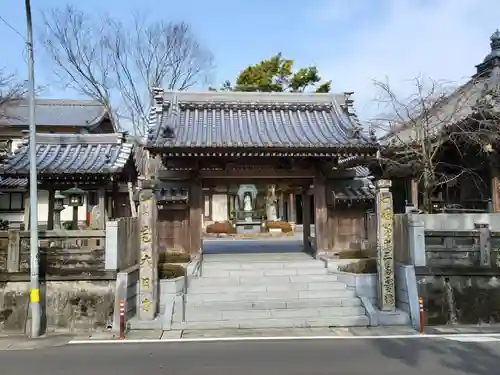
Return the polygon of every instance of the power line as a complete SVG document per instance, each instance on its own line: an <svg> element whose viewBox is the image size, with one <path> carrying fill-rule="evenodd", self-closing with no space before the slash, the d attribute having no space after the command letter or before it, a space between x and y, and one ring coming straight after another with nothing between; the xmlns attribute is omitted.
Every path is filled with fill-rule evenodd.
<svg viewBox="0 0 500 375"><path fill-rule="evenodd" d="M27 41L24 35L22 34L7 21L0 15L0 21L1 21L8 27L18 35L26 42L28 42Z"/></svg>

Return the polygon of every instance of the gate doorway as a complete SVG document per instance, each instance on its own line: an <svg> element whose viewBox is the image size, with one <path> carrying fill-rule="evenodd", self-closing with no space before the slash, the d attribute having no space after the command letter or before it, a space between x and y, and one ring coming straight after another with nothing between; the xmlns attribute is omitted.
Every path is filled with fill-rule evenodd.
<svg viewBox="0 0 500 375"><path fill-rule="evenodd" d="M309 252L309 239L310 231L304 231L303 222L310 223L310 219L313 209L310 205L311 199L309 188L312 182L311 178L277 180L270 178L241 179L230 174L227 178L207 179L202 180L203 200L203 249L206 254L271 253L294 253ZM303 215L308 215L304 220Z"/></svg>
<svg viewBox="0 0 500 375"><path fill-rule="evenodd" d="M179 209L175 210L158 210L157 227L158 249L160 253L176 251L188 252L189 248L189 211L186 209Z"/></svg>

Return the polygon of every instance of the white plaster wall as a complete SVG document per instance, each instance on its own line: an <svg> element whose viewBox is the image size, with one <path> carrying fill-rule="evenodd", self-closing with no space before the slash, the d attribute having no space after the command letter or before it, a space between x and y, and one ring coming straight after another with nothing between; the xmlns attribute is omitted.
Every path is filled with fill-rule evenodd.
<svg viewBox="0 0 500 375"><path fill-rule="evenodd" d="M38 190L38 212L37 216L40 223L47 223L48 215L48 191L42 190ZM7 213L3 212L5 213L0 213L0 218L4 220L8 220L10 222L24 222L24 212L17 212ZM78 209L78 221L86 221L87 217L87 197L84 197L84 205ZM61 213L61 223L72 220L72 207L66 206L64 210Z"/></svg>
<svg viewBox="0 0 500 375"><path fill-rule="evenodd" d="M214 194L212 197L212 220L221 222L228 220L228 203L227 194Z"/></svg>

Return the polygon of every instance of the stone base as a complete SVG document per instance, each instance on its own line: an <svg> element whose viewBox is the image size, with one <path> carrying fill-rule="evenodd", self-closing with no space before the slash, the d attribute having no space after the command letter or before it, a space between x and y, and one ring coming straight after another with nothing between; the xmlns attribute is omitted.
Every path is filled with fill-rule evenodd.
<svg viewBox="0 0 500 375"><path fill-rule="evenodd" d="M238 222L236 226L237 232L237 234L254 234L261 233L261 223L257 222Z"/></svg>

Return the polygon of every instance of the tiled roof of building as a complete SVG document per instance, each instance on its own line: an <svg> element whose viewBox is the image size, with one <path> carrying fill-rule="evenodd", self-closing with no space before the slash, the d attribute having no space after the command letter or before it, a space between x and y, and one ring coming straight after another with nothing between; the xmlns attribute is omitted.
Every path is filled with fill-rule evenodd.
<svg viewBox="0 0 500 375"><path fill-rule="evenodd" d="M448 95L435 102L431 108L430 103L419 109L425 112L422 122L418 123L418 117L414 117L412 121L402 122L396 125L394 129L380 138L380 143L389 146L397 146L402 143L419 141L422 133L426 134L435 133L442 130L447 126L457 124L480 111L491 111L497 114L500 110L500 31L496 30L490 38L490 51L481 64L476 65L476 72L471 79ZM422 128L426 129L423 133Z"/></svg>
<svg viewBox="0 0 500 375"><path fill-rule="evenodd" d="M134 142L126 139L124 133L115 133L113 134L37 134L37 166L39 174L112 174L120 172L132 155L134 148ZM25 142L15 153L4 162L0 172L6 175L27 175L29 171L29 143Z"/></svg>
<svg viewBox="0 0 500 375"><path fill-rule="evenodd" d="M1 177L0 180L0 188L5 188L3 189L12 188L28 187L28 178L26 177Z"/></svg>
<svg viewBox="0 0 500 375"><path fill-rule="evenodd" d="M35 114L36 124L40 126L70 126L87 128L92 127L98 124L107 116L107 112L104 106L95 100L37 99ZM24 100L2 108L2 112L0 118L0 126L18 126L27 127L29 124L28 103Z"/></svg>
<svg viewBox="0 0 500 375"><path fill-rule="evenodd" d="M345 201L356 200L371 200L375 199L376 195L376 191L375 187L369 178L363 177L365 178L360 178L350 179L335 181L332 189L332 193L335 200Z"/></svg>
<svg viewBox="0 0 500 375"><path fill-rule="evenodd" d="M375 143L362 128L352 108L351 93L337 95L331 94L314 94L223 92L190 93L186 92L165 92L156 89L155 96L156 105L151 111L147 147L199 148L329 148L366 146Z"/></svg>

